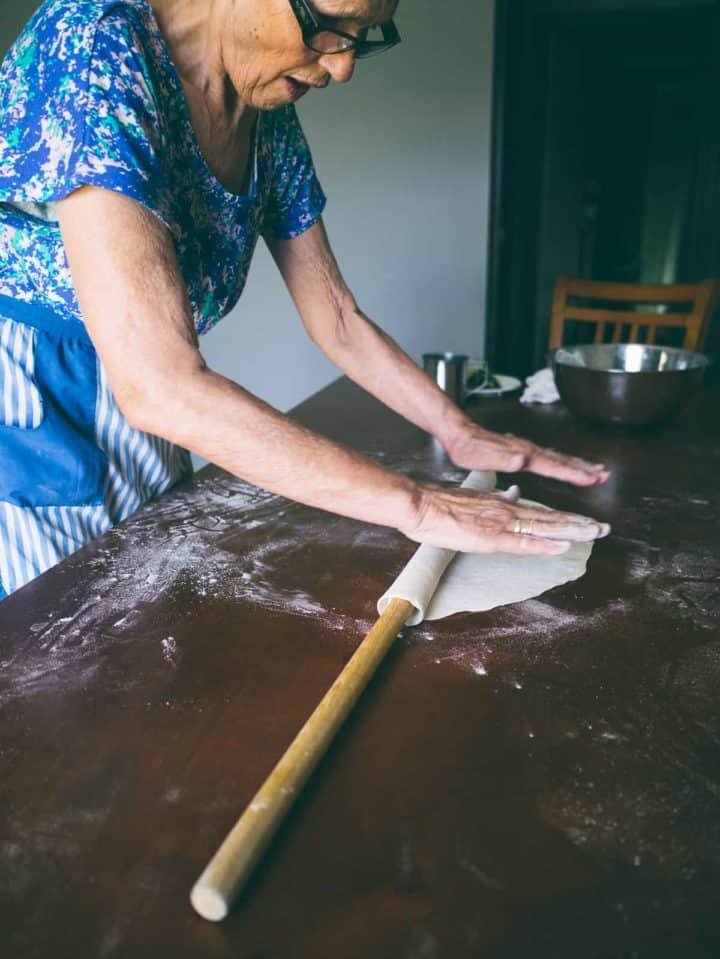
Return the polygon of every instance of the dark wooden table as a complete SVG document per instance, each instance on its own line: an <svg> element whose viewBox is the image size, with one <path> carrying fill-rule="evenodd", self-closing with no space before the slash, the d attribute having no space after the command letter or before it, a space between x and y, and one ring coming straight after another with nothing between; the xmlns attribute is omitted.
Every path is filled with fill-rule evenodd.
<svg viewBox="0 0 720 959"><path fill-rule="evenodd" d="M216 926L194 916L187 899L192 882L375 618L374 602L414 550L400 535L276 500L211 469L0 604L0 954L9 959L36 957L232 957L236 959L373 959L717 957L720 951L720 418L717 394L709 393L676 424L643 433L586 427L560 406L523 409L515 398L478 402L471 411L484 424L608 462L615 472L607 487L583 492L544 479L522 482L527 495L612 521L615 535L596 546L586 577L535 600L483 614L456 616L405 632L305 792L228 921ZM298 408L296 418L419 477L455 482L461 477L434 443L342 380Z"/></svg>

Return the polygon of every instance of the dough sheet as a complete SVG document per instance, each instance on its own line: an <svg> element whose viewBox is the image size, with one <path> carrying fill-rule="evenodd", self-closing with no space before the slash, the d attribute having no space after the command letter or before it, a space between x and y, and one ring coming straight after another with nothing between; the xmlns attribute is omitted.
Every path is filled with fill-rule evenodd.
<svg viewBox="0 0 720 959"><path fill-rule="evenodd" d="M579 578L584 574L593 543L573 543L566 553L555 556L532 556L506 553L480 554L461 553L432 546L421 545L395 581L378 602L378 609L381 614L393 598L402 598L412 603L415 612L406 620L407 625L416 625L425 620L436 620L462 611L483 611L535 597L554 587ZM462 484L462 488L489 492L495 488L497 478L494 472L472 471ZM543 505L525 500L519 500L528 505Z"/></svg>

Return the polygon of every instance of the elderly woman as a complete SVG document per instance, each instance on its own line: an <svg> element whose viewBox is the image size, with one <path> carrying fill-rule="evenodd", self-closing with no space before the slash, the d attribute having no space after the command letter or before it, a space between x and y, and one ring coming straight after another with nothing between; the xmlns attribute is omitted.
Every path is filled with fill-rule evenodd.
<svg viewBox="0 0 720 959"><path fill-rule="evenodd" d="M413 540L470 551L561 553L572 540L589 540L607 533L607 527L575 515L529 509L499 497L415 482L300 426L204 364L197 338L233 308L242 291L258 235L266 240L310 337L349 377L440 441L461 468L526 469L584 486L604 481L604 467L558 454L517 438L488 433L466 417L360 309L338 270L320 217L325 200L293 104L310 89L350 80L356 59L389 49L399 41L393 0L47 0L6 57L0 80L0 595L8 594L191 473L188 448L256 485L310 505L368 522L396 527Z"/></svg>

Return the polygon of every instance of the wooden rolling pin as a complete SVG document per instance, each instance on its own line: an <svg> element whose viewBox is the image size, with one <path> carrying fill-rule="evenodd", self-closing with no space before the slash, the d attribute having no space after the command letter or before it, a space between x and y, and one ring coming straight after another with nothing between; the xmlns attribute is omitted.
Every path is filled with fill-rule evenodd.
<svg viewBox="0 0 720 959"><path fill-rule="evenodd" d="M234 899L240 891L285 816L394 641L399 631L415 610L411 603L401 599L391 601L291 744L224 841L192 889L191 902L196 911L207 920L220 921L226 917Z"/></svg>
<svg viewBox="0 0 720 959"><path fill-rule="evenodd" d="M226 838L192 889L191 902L196 911L207 920L220 921L227 915L232 903L310 775L386 654L404 624L414 625L420 622L442 576L455 554L452 550L421 545L398 578L378 603L379 618ZM478 491L489 491L495 488L496 476L493 472L474 471L469 474L461 487Z"/></svg>

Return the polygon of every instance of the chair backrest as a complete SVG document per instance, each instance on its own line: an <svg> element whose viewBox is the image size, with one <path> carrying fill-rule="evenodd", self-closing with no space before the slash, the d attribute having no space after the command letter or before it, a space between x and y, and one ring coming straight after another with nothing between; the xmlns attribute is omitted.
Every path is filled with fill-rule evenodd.
<svg viewBox="0 0 720 959"><path fill-rule="evenodd" d="M657 328L684 328L683 346L687 349L702 350L714 304L718 295L718 280L709 279L696 284L664 284L658 285L604 282L576 279L560 274L555 286L549 344L551 349L563 345L566 321L595 324L594 343L605 343L607 333L611 331L611 342L640 342L641 332L645 331L643 342L655 344ZM631 304L658 304L687 305L687 309L682 311L660 312L630 309ZM587 305L575 305L570 300L586 301ZM612 308L615 302L620 308ZM593 306L592 301L601 301Z"/></svg>

